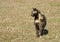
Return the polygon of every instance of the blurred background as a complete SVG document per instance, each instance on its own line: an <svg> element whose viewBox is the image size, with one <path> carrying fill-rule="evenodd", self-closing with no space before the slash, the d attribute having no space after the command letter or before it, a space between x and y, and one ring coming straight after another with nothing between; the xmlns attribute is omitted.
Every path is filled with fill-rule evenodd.
<svg viewBox="0 0 60 42"><path fill-rule="evenodd" d="M60 42L60 0L0 0L0 42ZM47 18L47 22L46 29L48 30L48 34L43 36L41 37L43 38L37 38L35 34L36 30L35 32L35 27L33 22L34 22L33 16L32 18L31 15L32 8L36 8L40 10L46 17Z"/></svg>

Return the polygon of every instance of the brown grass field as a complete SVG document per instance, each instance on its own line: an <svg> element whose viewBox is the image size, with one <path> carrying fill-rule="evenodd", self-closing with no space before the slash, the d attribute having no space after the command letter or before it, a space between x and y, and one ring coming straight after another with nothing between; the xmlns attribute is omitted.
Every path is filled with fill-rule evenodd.
<svg viewBox="0 0 60 42"><path fill-rule="evenodd" d="M0 42L60 42L60 0L0 0ZM48 34L43 36L41 37L43 38L37 38L35 34L36 30L35 32L35 27L33 22L34 22L33 16L32 18L31 16L31 12L33 7L35 7L41 11L46 17L47 18L47 22L46 29L48 30Z"/></svg>

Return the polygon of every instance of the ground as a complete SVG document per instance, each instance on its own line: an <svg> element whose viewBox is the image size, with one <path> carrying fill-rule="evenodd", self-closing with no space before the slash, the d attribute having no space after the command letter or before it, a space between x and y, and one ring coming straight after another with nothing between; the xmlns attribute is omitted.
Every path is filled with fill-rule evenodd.
<svg viewBox="0 0 60 42"><path fill-rule="evenodd" d="M60 42L60 0L0 0L0 42ZM36 33L34 23L33 24L34 20L32 16L31 18L31 12L33 7L35 7L41 11L46 17L47 18L47 22L46 29L48 30L48 34L43 36L40 38L41 37L37 38L35 34Z"/></svg>

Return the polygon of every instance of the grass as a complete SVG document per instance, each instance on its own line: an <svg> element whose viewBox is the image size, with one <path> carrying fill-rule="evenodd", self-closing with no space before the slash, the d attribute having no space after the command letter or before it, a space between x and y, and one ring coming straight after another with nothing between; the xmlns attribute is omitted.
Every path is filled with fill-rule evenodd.
<svg viewBox="0 0 60 42"><path fill-rule="evenodd" d="M48 42L46 41L51 42L60 42L60 9L59 11L60 7L60 1L58 0L0 0L0 42ZM35 27L33 23L34 21L32 17L31 16L31 12L33 7L35 7L41 11L47 18L47 24L46 29L48 30L48 34L43 36L41 37L43 38L37 38L35 34L36 30L35 32Z"/></svg>

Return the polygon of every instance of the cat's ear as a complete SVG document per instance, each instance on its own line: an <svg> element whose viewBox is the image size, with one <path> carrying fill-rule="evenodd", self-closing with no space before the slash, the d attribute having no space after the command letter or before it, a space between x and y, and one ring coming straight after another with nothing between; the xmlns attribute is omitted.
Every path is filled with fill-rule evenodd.
<svg viewBox="0 0 60 42"><path fill-rule="evenodd" d="M33 10L38 10L35 8L33 8Z"/></svg>

